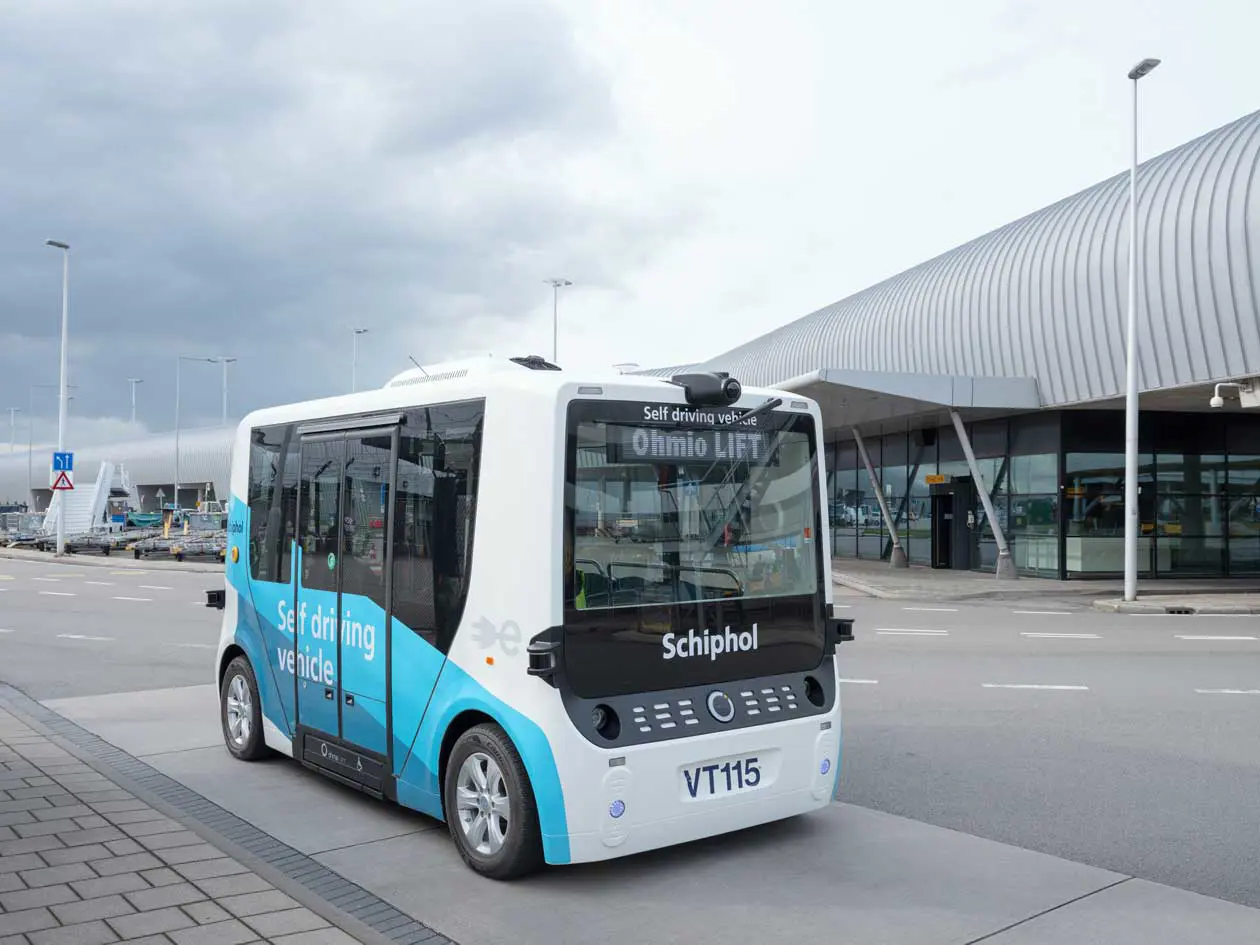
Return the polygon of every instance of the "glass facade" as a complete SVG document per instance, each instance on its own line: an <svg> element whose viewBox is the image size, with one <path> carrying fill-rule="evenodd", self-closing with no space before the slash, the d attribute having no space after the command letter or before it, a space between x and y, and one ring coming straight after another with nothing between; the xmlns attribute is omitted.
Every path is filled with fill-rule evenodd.
<svg viewBox="0 0 1260 945"><path fill-rule="evenodd" d="M1123 572L1124 418L1122 411L1066 411L1029 414L968 424L968 437L1018 571L1025 575L1052 578L1115 577ZM1252 576L1260 573L1260 415L1143 412L1139 437L1139 574L1147 577ZM868 436L863 441L880 482L872 482L853 440L833 442L827 452L833 556L888 560L893 540L874 493L881 486L900 540L912 564L933 565L933 492L951 489L965 498L957 514L969 514L965 550L952 549L952 566L993 572L998 554L992 528L971 482L972 473L955 430L952 426Z"/></svg>

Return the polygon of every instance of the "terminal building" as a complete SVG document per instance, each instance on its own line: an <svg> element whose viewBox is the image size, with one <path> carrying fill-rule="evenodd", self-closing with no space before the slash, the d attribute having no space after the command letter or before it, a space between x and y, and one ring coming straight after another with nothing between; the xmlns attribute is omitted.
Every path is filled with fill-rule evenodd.
<svg viewBox="0 0 1260 945"><path fill-rule="evenodd" d="M833 556L895 560L924 565L1062 579L1118 576L1123 571L1124 423L1129 227L1129 174L1123 173L704 362L639 372L663 377L686 370L726 370L746 384L782 387L816 399L823 409ZM1139 572L1144 578L1260 576L1260 408L1260 367L1260 117L1258 111L1148 161L1138 171L1137 321L1139 344ZM230 430L184 432L180 448L181 502L226 495ZM172 489L175 439L167 435L110 447L96 459L124 464L143 504L157 508L159 489ZM46 507L45 466L32 484L25 454L0 459L0 500L21 494Z"/></svg>

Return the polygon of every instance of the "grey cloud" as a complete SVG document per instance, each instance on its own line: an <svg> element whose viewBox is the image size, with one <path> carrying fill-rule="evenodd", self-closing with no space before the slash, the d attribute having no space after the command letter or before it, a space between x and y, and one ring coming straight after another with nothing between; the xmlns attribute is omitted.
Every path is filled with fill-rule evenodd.
<svg viewBox="0 0 1260 945"><path fill-rule="evenodd" d="M370 349L405 366L405 351L421 339L430 358L471 344L467 326L515 316L544 295L540 280L556 266L582 270L583 282L616 288L618 256L637 259L679 227L685 208L599 206L575 197L550 171L563 157L604 148L616 132L606 79L578 50L567 24L547 6L498 0L329 4L153 2L8 4L0 16L0 143L0 406L26 406L29 384L56 380L61 261L41 241L51 236L72 242L72 374L82 435L116 436L111 417L127 416L127 375L143 376L141 417L154 429L171 426L175 353L235 355L232 402L242 408L345 389L350 326L371 323ZM186 366L185 423L218 417L218 372ZM55 393L39 392L41 423L55 416Z"/></svg>

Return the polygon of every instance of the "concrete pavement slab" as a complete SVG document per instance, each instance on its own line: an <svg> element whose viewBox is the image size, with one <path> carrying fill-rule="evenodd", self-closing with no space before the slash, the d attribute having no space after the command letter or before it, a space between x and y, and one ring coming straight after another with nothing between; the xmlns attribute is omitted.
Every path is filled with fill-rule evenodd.
<svg viewBox="0 0 1260 945"><path fill-rule="evenodd" d="M222 745L216 688L211 684L204 685L147 691L142 694L124 693L47 700L44 704L52 710L138 757L159 753ZM212 670L207 662L207 676L212 677Z"/></svg>
<svg viewBox="0 0 1260 945"><path fill-rule="evenodd" d="M1135 601L1126 601L1121 598L1110 597L1093 601L1092 606L1099 611L1111 613L1213 615L1245 615L1260 614L1260 594L1222 592L1213 594L1171 593L1141 596Z"/></svg>

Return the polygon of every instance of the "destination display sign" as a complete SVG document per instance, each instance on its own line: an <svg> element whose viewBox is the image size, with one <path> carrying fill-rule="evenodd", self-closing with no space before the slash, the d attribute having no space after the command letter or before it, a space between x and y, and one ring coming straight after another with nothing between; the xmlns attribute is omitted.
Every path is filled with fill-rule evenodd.
<svg viewBox="0 0 1260 945"><path fill-rule="evenodd" d="M778 465L778 457L770 455L771 437L767 432L751 429L686 429L634 426L610 425L608 429L607 458L610 463L669 463L678 464L701 462L725 464L747 462L753 465Z"/></svg>

